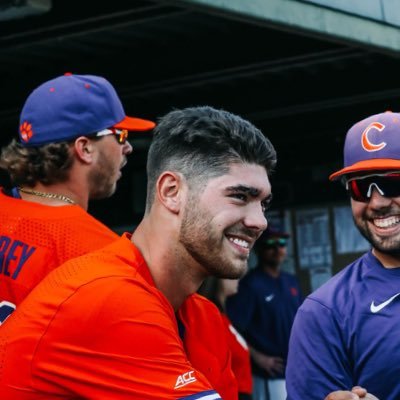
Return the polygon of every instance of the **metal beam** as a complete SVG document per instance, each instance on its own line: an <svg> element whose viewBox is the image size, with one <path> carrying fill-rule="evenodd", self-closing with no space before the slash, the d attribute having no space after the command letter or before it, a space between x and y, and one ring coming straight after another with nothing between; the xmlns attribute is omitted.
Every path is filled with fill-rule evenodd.
<svg viewBox="0 0 400 400"><path fill-rule="evenodd" d="M172 0L167 3L178 4L188 7L243 20L259 24L263 24L287 30L301 32L336 41L391 53L393 55L400 55L400 29L383 21L369 19L362 16L335 9L328 8L322 5L294 0Z"/></svg>

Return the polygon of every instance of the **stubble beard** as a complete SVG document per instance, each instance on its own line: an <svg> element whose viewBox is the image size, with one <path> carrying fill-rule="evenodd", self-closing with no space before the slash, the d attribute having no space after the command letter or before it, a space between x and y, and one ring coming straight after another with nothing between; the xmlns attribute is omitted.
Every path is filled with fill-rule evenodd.
<svg viewBox="0 0 400 400"><path fill-rule="evenodd" d="M193 201L189 201L184 211L179 239L191 257L205 269L209 275L225 279L237 279L241 277L247 269L248 258L244 256L241 260L238 255L234 261L232 255L224 251L226 238L223 232L218 232L213 225L212 217L207 211L199 209L198 202Z"/></svg>
<svg viewBox="0 0 400 400"><path fill-rule="evenodd" d="M92 170L89 176L89 184L91 188L90 195L90 199L103 199L111 197L115 193L117 184L115 176L117 173L115 166L115 163L108 159L107 155L102 152L96 169Z"/></svg>
<svg viewBox="0 0 400 400"><path fill-rule="evenodd" d="M361 234L371 245L374 248L382 253L390 255L397 257L400 255L400 238L397 234L395 237L388 237L382 238L378 237L372 233L368 225L367 220L368 220L364 215L363 218L359 220L353 218L355 224L357 228Z"/></svg>

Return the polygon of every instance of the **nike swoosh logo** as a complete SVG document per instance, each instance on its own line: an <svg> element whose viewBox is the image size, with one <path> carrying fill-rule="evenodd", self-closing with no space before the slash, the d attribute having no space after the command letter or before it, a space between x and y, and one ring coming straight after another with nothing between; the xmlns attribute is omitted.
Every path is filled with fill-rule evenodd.
<svg viewBox="0 0 400 400"><path fill-rule="evenodd" d="M274 294L271 294L265 297L265 301L269 302L272 301L273 297L274 299Z"/></svg>
<svg viewBox="0 0 400 400"><path fill-rule="evenodd" d="M397 293L384 302L378 305L375 305L374 301L371 302L370 310L372 313L376 313L378 312L388 305L396 298L400 295L400 293Z"/></svg>

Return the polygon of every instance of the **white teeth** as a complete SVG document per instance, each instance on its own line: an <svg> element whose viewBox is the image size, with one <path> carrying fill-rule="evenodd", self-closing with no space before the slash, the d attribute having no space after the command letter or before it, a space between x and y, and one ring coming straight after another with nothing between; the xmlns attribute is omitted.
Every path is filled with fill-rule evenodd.
<svg viewBox="0 0 400 400"><path fill-rule="evenodd" d="M382 219L374 219L373 221L374 225L380 228L385 228L393 226L399 223L400 221L400 217L395 216L391 216L393 217L390 217Z"/></svg>
<svg viewBox="0 0 400 400"><path fill-rule="evenodd" d="M229 240L237 245L238 245L244 248L249 248L249 243L244 240L243 240L236 238L229 238Z"/></svg>

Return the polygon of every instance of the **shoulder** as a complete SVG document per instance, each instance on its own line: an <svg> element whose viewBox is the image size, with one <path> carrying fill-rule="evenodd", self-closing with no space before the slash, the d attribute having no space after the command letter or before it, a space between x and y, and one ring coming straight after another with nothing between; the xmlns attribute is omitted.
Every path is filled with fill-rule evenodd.
<svg viewBox="0 0 400 400"><path fill-rule="evenodd" d="M298 284L298 279L294 274L286 272L287 271L281 271L281 277L282 279L291 283L295 283Z"/></svg>
<svg viewBox="0 0 400 400"><path fill-rule="evenodd" d="M134 286L141 288L141 292L152 291L156 291L146 264L140 253L126 237L121 237L114 241L110 244L100 249L69 260L51 272L38 286L41 293L49 295L51 293L60 300L64 297L79 295L80 292L84 292L88 297L93 294L93 301L97 303L97 298L103 298L105 293L112 293L117 297L119 296L118 289L122 292L124 287L130 287Z"/></svg>
<svg viewBox="0 0 400 400"><path fill-rule="evenodd" d="M144 272L147 267L142 258L138 255L128 239L122 238L105 248L68 261L52 271L39 283L16 311L31 315L31 321L39 319L43 321L62 321L73 320L80 321L85 315L85 323L91 320L100 325L116 320L127 321L134 317L139 320L167 322L170 327L174 317L173 308Z"/></svg>
<svg viewBox="0 0 400 400"><path fill-rule="evenodd" d="M150 277L146 263L138 249L132 244L128 237L127 236L117 237L108 244L101 248L69 260L56 269L55 274L60 275L64 273L63 279L74 276L81 280L86 281L112 276L122 276L134 278L139 281L143 281L152 284L152 280ZM67 270L72 272L69 274L65 274Z"/></svg>
<svg viewBox="0 0 400 400"><path fill-rule="evenodd" d="M0 218L8 223L15 224L16 219L18 219L20 233L23 225L23 234L29 235L36 240L45 243L57 251L77 256L89 250L95 249L105 245L118 237L114 232L92 216L80 207L75 205L55 207L13 198L0 193Z"/></svg>
<svg viewBox="0 0 400 400"><path fill-rule="evenodd" d="M209 319L217 320L218 322L222 321L221 314L219 310L215 304L208 299L203 296L199 294L195 293L187 298L182 308L186 313L192 313L196 315L196 318L201 318L211 320Z"/></svg>
<svg viewBox="0 0 400 400"><path fill-rule="evenodd" d="M200 332L205 337L212 335L214 343L217 339L216 338L221 336L224 337L226 328L222 318L222 315L220 311L213 302L198 294L193 294L186 299L179 311L179 315L182 321L184 321L186 326L189 330L195 330L200 336Z"/></svg>
<svg viewBox="0 0 400 400"><path fill-rule="evenodd" d="M61 209L51 217L47 217L56 220L59 226L58 231L62 233L74 232L75 237L68 237L68 239L78 241L83 243L88 242L91 240L98 240L104 237L104 238L117 239L118 235L105 225L80 207L78 206L67 206L65 207L57 207Z"/></svg>
<svg viewBox="0 0 400 400"><path fill-rule="evenodd" d="M366 253L339 272L307 297L307 301L315 302L330 309L342 310L347 309L354 300L354 296L355 292L362 290L361 286L364 279L365 275L369 273L370 266L367 261L370 254Z"/></svg>

